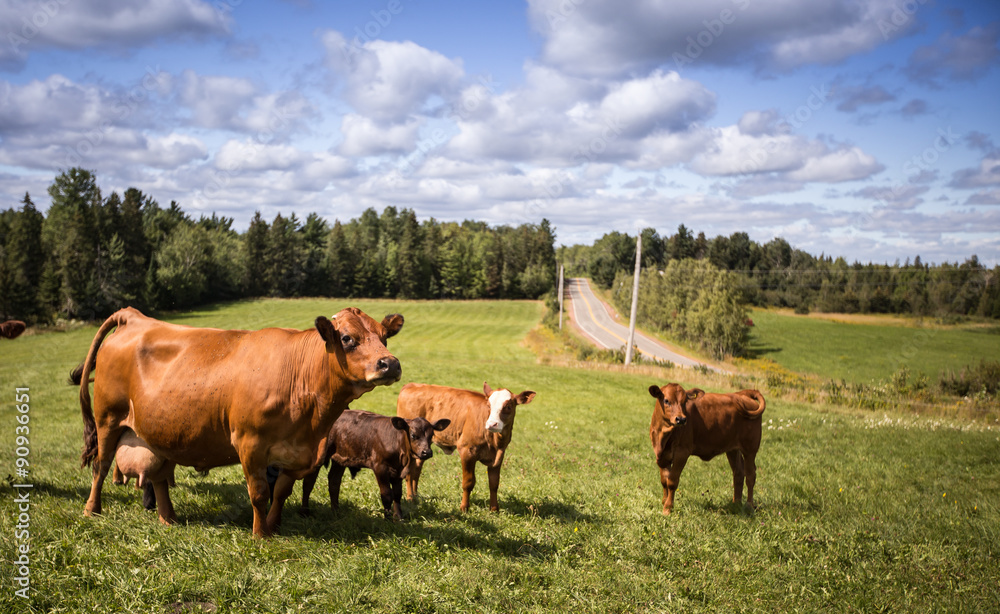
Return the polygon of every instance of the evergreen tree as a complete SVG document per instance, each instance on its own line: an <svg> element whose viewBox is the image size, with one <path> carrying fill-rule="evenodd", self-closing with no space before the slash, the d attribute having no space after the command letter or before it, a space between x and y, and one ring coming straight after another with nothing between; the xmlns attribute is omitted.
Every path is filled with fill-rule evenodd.
<svg viewBox="0 0 1000 614"><path fill-rule="evenodd" d="M268 292L266 273L267 265L268 239L270 228L267 222L263 219L259 210L256 211L244 236L246 258L245 275L243 286L245 294L252 297L265 296Z"/></svg>
<svg viewBox="0 0 1000 614"><path fill-rule="evenodd" d="M4 241L0 241L0 246L4 249L6 266L10 280L0 291L3 303L0 308L6 318L15 318L33 322L44 319L45 315L39 300L39 287L41 282L44 253L42 242L42 228L45 218L35 207L27 192L22 200L22 209L11 216L9 227Z"/></svg>

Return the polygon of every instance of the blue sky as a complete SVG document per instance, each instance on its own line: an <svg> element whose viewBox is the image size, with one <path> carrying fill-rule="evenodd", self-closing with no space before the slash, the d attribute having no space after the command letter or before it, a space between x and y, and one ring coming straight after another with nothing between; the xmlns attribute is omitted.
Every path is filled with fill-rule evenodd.
<svg viewBox="0 0 1000 614"><path fill-rule="evenodd" d="M496 225L551 220L560 244L589 243L611 229L630 233L649 225L669 235L681 224L710 236L744 231L761 243L780 235L808 252L883 263L920 255L925 261L963 260L974 253L987 264L1000 263L1000 7L997 3L882 0L707 0L700 2L581 0L533 0L527 3L412 0L266 2L177 0L0 0L0 208L17 207L26 190L41 209L48 206L47 188L56 173L73 165L94 170L105 195L134 185L164 204L176 199L188 213L231 215L243 229L256 209L264 215L317 212L331 220L354 218L367 207L403 206L439 220L480 219Z"/></svg>

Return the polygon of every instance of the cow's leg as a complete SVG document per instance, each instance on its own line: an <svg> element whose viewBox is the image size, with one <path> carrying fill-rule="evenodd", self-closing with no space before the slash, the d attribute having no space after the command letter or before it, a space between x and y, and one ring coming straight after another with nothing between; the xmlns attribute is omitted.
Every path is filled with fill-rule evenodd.
<svg viewBox="0 0 1000 614"><path fill-rule="evenodd" d="M414 459L410 466L410 470L406 477L407 487L407 498L411 501L415 501L419 498L418 491L418 486L420 475L422 470L423 460L419 459Z"/></svg>
<svg viewBox="0 0 1000 614"><path fill-rule="evenodd" d="M733 502L738 504L742 502L743 485L745 476L744 461L742 453L738 450L727 451L727 457L732 470L733 478Z"/></svg>
<svg viewBox="0 0 1000 614"><path fill-rule="evenodd" d="M304 477L302 481L303 483L302 502L299 514L303 516L307 516L311 515L311 511L309 507L309 502L311 494L319 475L320 470L318 466L317 469Z"/></svg>
<svg viewBox="0 0 1000 614"><path fill-rule="evenodd" d="M177 521L172 503L169 496L169 482L165 478L164 480L153 482L152 486L156 496L156 505L159 519L162 524L169 525L173 524Z"/></svg>
<svg viewBox="0 0 1000 614"><path fill-rule="evenodd" d="M756 481L756 465L755 460L756 454L756 450L744 453L746 475L747 497L747 505L751 508L755 508L753 497L755 483Z"/></svg>
<svg viewBox="0 0 1000 614"><path fill-rule="evenodd" d="M296 479L283 470L277 477L273 487L273 492L271 506L266 518L266 523L270 533L277 531L280 526L283 508L284 503L291 494L293 490ZM265 471L264 487L265 489L265 497L271 495L269 486L266 479L266 469ZM255 521L256 519L256 505L255 507Z"/></svg>
<svg viewBox="0 0 1000 614"><path fill-rule="evenodd" d="M487 465L490 495L490 510L494 512L499 511L499 508L497 494L500 481L500 467L491 465Z"/></svg>
<svg viewBox="0 0 1000 614"><path fill-rule="evenodd" d="M255 537L271 537L272 530L268 523L268 502L270 495L270 490L266 475L266 462L254 462L247 457L241 454L241 462L253 511L253 527L252 532ZM279 507L277 499L271 510ZM280 510L277 515L280 521Z"/></svg>
<svg viewBox="0 0 1000 614"><path fill-rule="evenodd" d="M664 488L663 507L662 513L665 515L672 513L675 492L679 483L681 474L687 460L687 456L675 456L669 468L661 468L661 482Z"/></svg>
<svg viewBox="0 0 1000 614"><path fill-rule="evenodd" d="M113 427L99 424L97 428L98 434L98 455L94 464L93 473L92 489L85 507L85 516L100 515L102 510L101 499L101 494L104 482L114 459L118 441L124 429L116 421Z"/></svg>
<svg viewBox="0 0 1000 614"><path fill-rule="evenodd" d="M463 491L460 509L463 512L467 512L469 507L471 493L474 488L476 482L475 471L477 461L476 457L470 454L462 454L461 458L462 472L462 487Z"/></svg>
<svg viewBox="0 0 1000 614"><path fill-rule="evenodd" d="M328 491L330 500L331 510L336 511L339 507L339 496L342 482L346 467L332 461L331 462L328 474Z"/></svg>

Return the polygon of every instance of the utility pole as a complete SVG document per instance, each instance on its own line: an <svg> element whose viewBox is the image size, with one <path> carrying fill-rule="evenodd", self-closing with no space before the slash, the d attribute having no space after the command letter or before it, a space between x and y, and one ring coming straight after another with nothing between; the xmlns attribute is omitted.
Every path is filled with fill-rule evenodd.
<svg viewBox="0 0 1000 614"><path fill-rule="evenodd" d="M624 364L628 366L631 362L633 358L633 349L635 334L637 311L639 285L641 262L641 231L637 233L636 252L636 257L633 286L629 330Z"/></svg>
<svg viewBox="0 0 1000 614"><path fill-rule="evenodd" d="M564 277L564 267L561 263L559 266L558 291L559 315L559 329L562 330L563 316L563 307L564 299L563 295Z"/></svg>

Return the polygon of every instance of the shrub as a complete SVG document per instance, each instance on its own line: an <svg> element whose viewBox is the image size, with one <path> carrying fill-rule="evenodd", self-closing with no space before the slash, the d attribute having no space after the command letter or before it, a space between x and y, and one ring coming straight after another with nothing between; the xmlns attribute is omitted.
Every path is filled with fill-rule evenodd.
<svg viewBox="0 0 1000 614"><path fill-rule="evenodd" d="M993 395L1000 389L1000 361L991 361L981 360L978 365L970 365L962 368L957 375L953 370L942 374L939 381L939 387L943 393L966 397L971 394L982 393Z"/></svg>

